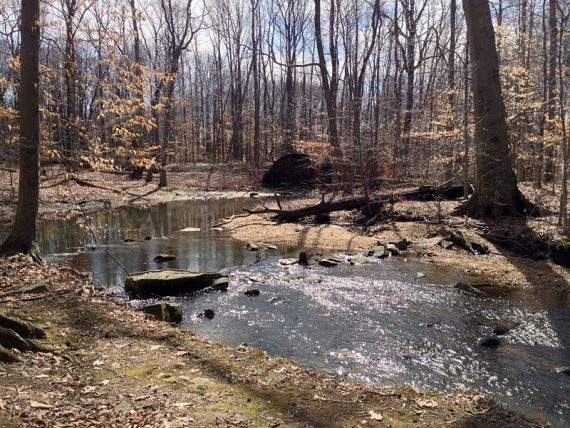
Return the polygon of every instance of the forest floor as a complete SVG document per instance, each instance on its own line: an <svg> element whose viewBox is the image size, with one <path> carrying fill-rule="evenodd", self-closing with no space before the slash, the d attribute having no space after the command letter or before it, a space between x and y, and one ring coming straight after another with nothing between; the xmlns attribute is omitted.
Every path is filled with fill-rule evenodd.
<svg viewBox="0 0 570 428"><path fill-rule="evenodd" d="M189 332L149 319L92 289L86 276L69 268L52 265L41 266L23 258L0 259L0 311L28 320L47 331L45 343L52 351L41 353L18 353L19 363L0 364L0 427L189 427L250 427L308 427L358 426L401 427L419 426L428 427L533 427L541 425L504 410L482 396L466 394L443 395L433 392L421 392L408 387L385 389L345 383L329 376L304 369L292 360L269 356L244 344L234 348L212 343ZM10 290L29 282L50 284L49 294L5 297Z"/></svg>
<svg viewBox="0 0 570 428"><path fill-rule="evenodd" d="M57 265L37 265L25 259L0 259L0 312L12 314L33 322L46 330L52 352L18 354L21 362L0 366L0 426L119 426L123 427L158 426L398 426L512 427L541 426L504 410L481 396L465 394L444 395L433 392L419 392L408 387L385 389L350 384L304 369L289 359L273 357L244 345L234 348L218 345L164 323L153 321L93 289L88 275ZM570 271L548 262L521 257L497 247L480 236L490 225L448 215L459 202L403 202L393 203L392 212L419 219L415 221L384 221L364 227L354 225L354 214L340 213L332 215L332 224L318 225L309 220L296 223L278 223L265 216L237 217L225 225L236 239L334 251L363 251L376 244L407 239L413 243L403 257L420 257L422 261L462 269L498 284L566 289L570 283ZM170 187L160 190L153 184L130 180L120 175L83 172L76 177L98 187L77 183L56 172L43 178L40 207L42 218L61 217L130 204L150 204L178 199L246 197L258 181L258 175L239 168L223 167L215 171L201 165L190 169L170 172ZM492 254L475 256L462 249L444 250L435 245L441 238L436 231L443 223L486 243ZM559 232L552 216L512 223L505 226L528 229L534 234L558 236ZM5 293L20 286L33 283L51 283L48 294L10 296ZM9 178L3 173L0 182L0 201L14 201ZM319 202L318 194L294 196L285 206L290 207ZM13 219L15 205L9 203L0 210L0 225ZM552 206L555 199L546 193L536 196ZM532 194L530 186L522 186L525 193Z"/></svg>

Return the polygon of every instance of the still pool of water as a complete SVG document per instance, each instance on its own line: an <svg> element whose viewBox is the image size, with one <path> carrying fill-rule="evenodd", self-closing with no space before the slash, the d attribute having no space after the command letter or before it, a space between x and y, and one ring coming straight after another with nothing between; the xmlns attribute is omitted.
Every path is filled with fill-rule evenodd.
<svg viewBox="0 0 570 428"><path fill-rule="evenodd" d="M512 290L491 293L494 297L478 298L459 292L449 286L460 280L470 280L459 272L397 258L361 266L351 266L347 263L331 269L280 265L279 257L298 253L298 248L262 253L249 252L243 244L212 228L219 219L241 212L243 206L252 206L249 200L171 202L149 208L132 207L93 215L84 228L75 219L45 222L40 224L40 246L49 259L93 272L95 282L106 287L120 287L126 274L109 253L131 272L165 267L207 271L223 270L231 275L229 292L203 292L181 300L185 310L183 326L209 339L234 346L244 342L273 354L293 357L304 365L352 381L386 385L410 384L421 389L433 388L446 392L469 390L487 395L509 408L547 421L556 426L568 426L570 411L570 377L555 372L556 367L570 365L570 298L567 293ZM513 326L497 349L483 348L477 345L478 338L489 336L497 323ZM176 261L157 266L153 259L158 253L169 253L179 256ZM212 320L196 317L205 308L215 309L216 317ZM245 297L244 291L253 288L261 290L258 297ZM179 232L186 227L200 228L200 232ZM95 243L92 252L83 247ZM425 273L425 278L417 279L417 272ZM122 242L128 238L135 242Z"/></svg>

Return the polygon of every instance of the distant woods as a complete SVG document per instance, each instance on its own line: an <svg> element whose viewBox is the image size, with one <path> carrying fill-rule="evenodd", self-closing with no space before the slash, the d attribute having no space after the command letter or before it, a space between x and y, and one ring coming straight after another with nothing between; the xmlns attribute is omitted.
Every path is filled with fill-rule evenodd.
<svg viewBox="0 0 570 428"><path fill-rule="evenodd" d="M50 0L41 4L41 133L43 162L59 162L71 169L85 167L104 169L128 168L140 177L142 171L177 162L246 163L257 166L284 153L300 150L343 160L353 177L398 176L424 181L473 180L477 170L474 160L479 149L475 139L471 71L480 64L470 61L462 3L454 1L402 0L270 0ZM493 0L490 8L494 25L510 144L509 153L517 180L532 180L537 187L557 185L568 175L567 86L570 76L569 5L559 0ZM17 162L19 70L21 42L18 32L21 2L8 0L0 4L0 148L3 160ZM160 183L166 185L165 172Z"/></svg>

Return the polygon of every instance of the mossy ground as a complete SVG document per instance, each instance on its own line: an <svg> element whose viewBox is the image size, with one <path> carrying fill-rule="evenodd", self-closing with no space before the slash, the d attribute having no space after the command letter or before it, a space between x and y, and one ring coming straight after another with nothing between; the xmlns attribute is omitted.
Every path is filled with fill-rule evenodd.
<svg viewBox="0 0 570 428"><path fill-rule="evenodd" d="M465 394L443 395L431 392L419 392L409 388L382 389L344 383L329 376L304 369L292 360L267 356L264 352L244 346L232 348L212 343L179 328L151 320L121 304L109 301L78 282L62 285L54 296L45 295L26 301L14 300L0 304L0 310L28 319L47 331L47 344L53 347L53 353L20 353L21 363L0 366L0 427L40 426L169 427L253 426L268 427L283 426L294 427L317 426L327 427L388 426L522 427L539 425L504 410L482 397ZM370 410L375 412L376 419L371 418Z"/></svg>

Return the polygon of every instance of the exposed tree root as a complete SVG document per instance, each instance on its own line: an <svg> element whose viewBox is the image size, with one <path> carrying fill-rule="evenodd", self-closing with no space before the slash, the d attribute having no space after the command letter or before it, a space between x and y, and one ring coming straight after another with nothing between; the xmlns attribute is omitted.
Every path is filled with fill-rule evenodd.
<svg viewBox="0 0 570 428"><path fill-rule="evenodd" d="M26 321L13 317L5 315L0 313L0 362L11 363L17 361L17 357L9 349L15 349L21 352L42 352L48 349L40 343L35 340L46 338L45 332L41 329Z"/></svg>
<svg viewBox="0 0 570 428"><path fill-rule="evenodd" d="M544 214L544 210L542 210L536 205L530 202L520 191L517 187L513 193L512 200L504 204L497 203L489 204L481 201L480 194L477 190L468 201L453 212L453 215L461 215L473 218L482 218L495 219L503 217L517 217L530 216L537 217Z"/></svg>

